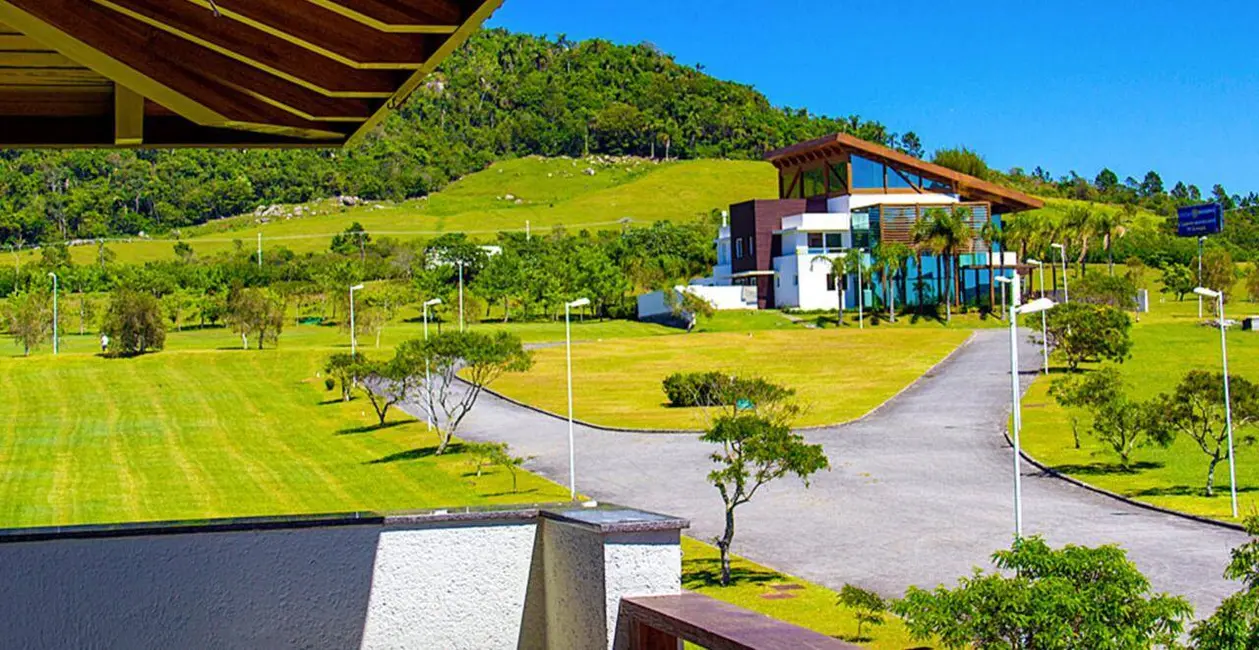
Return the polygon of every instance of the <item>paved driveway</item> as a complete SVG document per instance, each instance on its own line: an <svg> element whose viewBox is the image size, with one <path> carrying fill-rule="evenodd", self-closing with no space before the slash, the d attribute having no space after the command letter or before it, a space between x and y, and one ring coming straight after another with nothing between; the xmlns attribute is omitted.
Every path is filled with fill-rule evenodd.
<svg viewBox="0 0 1259 650"><path fill-rule="evenodd" d="M1009 407L1008 333L998 330L981 331L949 360L876 413L857 423L806 433L810 441L823 443L834 469L817 477L807 491L797 480L773 485L738 512L735 551L768 566L835 588L850 582L896 596L911 584L927 587L953 582L976 566L988 567L990 553L1009 544L1013 530L1011 450L1002 436ZM1159 589L1186 596L1203 615L1236 588L1221 577L1230 549L1246 539L1242 533L1133 507L1039 473L1025 463L1023 471L1025 533L1044 535L1053 545L1119 543ZM578 490L599 499L690 518L692 536L709 540L722 532L721 499L704 478L710 467L709 449L694 436L613 433L580 427L576 428ZM506 441L519 453L536 456L529 468L566 485L568 474L567 423L486 395L466 421L461 435L469 439ZM1035 371L1038 349L1024 345L1025 369Z"/></svg>

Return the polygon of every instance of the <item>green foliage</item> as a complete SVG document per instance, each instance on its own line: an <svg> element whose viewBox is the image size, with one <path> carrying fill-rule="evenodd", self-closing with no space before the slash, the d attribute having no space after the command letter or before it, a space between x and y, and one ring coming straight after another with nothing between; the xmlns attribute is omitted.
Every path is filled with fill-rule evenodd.
<svg viewBox="0 0 1259 650"><path fill-rule="evenodd" d="M1072 287L1071 296L1073 301L1077 300L1091 304L1104 305L1127 311L1135 308L1137 288L1128 277L1091 272L1085 276L1083 280Z"/></svg>
<svg viewBox="0 0 1259 650"><path fill-rule="evenodd" d="M331 252L343 255L356 255L365 256L366 245L371 242L371 237L359 222L354 222L343 232L333 237L329 248Z"/></svg>
<svg viewBox="0 0 1259 650"><path fill-rule="evenodd" d="M324 371L328 376L328 380L340 384L342 401L347 402L351 400L354 386L361 374L360 360L354 355L341 353L332 355L325 364Z"/></svg>
<svg viewBox="0 0 1259 650"><path fill-rule="evenodd" d="M402 343L397 349L394 365L396 369L391 378L399 382L403 376L421 386L420 406L429 421L434 423L439 433L438 456L446 451L462 421L471 411L484 389L504 374L527 371L533 364L532 354L526 350L518 337L500 330L494 334L467 331L443 333L427 340L415 339Z"/></svg>
<svg viewBox="0 0 1259 650"><path fill-rule="evenodd" d="M1183 301L1185 296L1193 292L1197 285L1197 279L1196 272L1184 264L1171 264L1163 269L1162 282L1162 292L1175 295L1178 301Z"/></svg>
<svg viewBox="0 0 1259 650"><path fill-rule="evenodd" d="M709 318L717 311L711 303L706 299L687 290L677 291L672 288L666 288L664 292L666 303L675 317L687 316L698 319L700 317Z"/></svg>
<svg viewBox="0 0 1259 650"><path fill-rule="evenodd" d="M1259 646L1259 514L1251 514L1245 521L1246 528L1251 537L1249 541L1231 550L1231 560L1224 573L1225 579L1243 582L1242 589L1226 598L1210 617L1197 623L1190 634L1194 650L1250 650Z"/></svg>
<svg viewBox="0 0 1259 650"><path fill-rule="evenodd" d="M838 603L852 610L857 623L857 629L855 641L859 642L867 640L863 635L863 626L868 625L873 627L884 625L888 606L885 600L876 593L846 583L839 592Z"/></svg>
<svg viewBox="0 0 1259 650"><path fill-rule="evenodd" d="M1228 433L1224 394L1224 374L1193 370L1186 374L1173 392L1161 394L1154 402L1154 411L1158 416L1154 425L1170 436L1184 435L1193 440L1208 459L1205 493L1208 497L1214 495L1214 473L1218 464L1228 457L1227 443ZM1240 376L1229 375L1230 400L1236 445L1253 445L1256 439L1253 434L1242 434L1245 430L1259 423L1259 386Z"/></svg>
<svg viewBox="0 0 1259 650"><path fill-rule="evenodd" d="M226 303L226 313L227 319L233 330L241 336L243 347L247 348L249 337L254 336L257 342L257 349L262 350L265 341L277 344L283 329L287 305L283 296L274 291L267 289L234 288L228 296Z"/></svg>
<svg viewBox="0 0 1259 650"><path fill-rule="evenodd" d="M1203 257L1201 286L1224 292L1226 303L1233 297L1234 289L1237 279L1237 269L1232 256L1225 250L1215 249L1206 252Z"/></svg>
<svg viewBox="0 0 1259 650"><path fill-rule="evenodd" d="M982 179L988 179L990 171L986 162L977 152L965 147L959 148L949 148L937 150L932 158L932 162L950 169Z"/></svg>
<svg viewBox="0 0 1259 650"><path fill-rule="evenodd" d="M29 355L31 351L37 349L50 338L52 327L52 318L51 295L43 292L28 292L15 294L9 297L4 312L9 330L14 339L22 348L25 355Z"/></svg>
<svg viewBox="0 0 1259 650"><path fill-rule="evenodd" d="M1127 394L1122 376L1115 367L1106 367L1090 373L1068 375L1054 381L1049 392L1063 407L1087 409L1092 415L1092 432L1098 440L1110 447L1120 458L1121 467L1128 469L1132 452L1139 447L1156 444L1166 448L1173 442L1175 434L1158 425L1157 404L1132 401ZM1073 416L1073 428L1077 424Z"/></svg>
<svg viewBox="0 0 1259 650"><path fill-rule="evenodd" d="M1046 323L1049 343L1055 353L1065 359L1069 369L1074 373L1082 362L1109 360L1120 364L1129 357L1132 345L1130 335L1131 321L1127 314L1112 307L1073 302L1059 305L1048 312Z"/></svg>
<svg viewBox="0 0 1259 650"><path fill-rule="evenodd" d="M512 479L512 492L516 494L518 473L524 464L533 458L531 457L514 456L510 451L510 446L506 443L488 442L472 443L463 443L462 451L474 459L477 478L481 476L484 467L496 465L508 470Z"/></svg>
<svg viewBox="0 0 1259 650"><path fill-rule="evenodd" d="M127 356L140 355L152 350L161 350L165 343L166 331L160 303L152 294L124 288L119 288L112 293L109 306L104 316L102 330L109 338L108 352L114 356Z"/></svg>
<svg viewBox="0 0 1259 650"><path fill-rule="evenodd" d="M1009 551L996 552L993 562L1006 573L983 573L978 569L952 589L941 586L932 592L911 586L904 599L893 604L892 610L904 618L913 637L920 640L938 639L946 648L983 650L1034 649L1145 650L1151 648L1175 648L1192 610L1185 598L1150 593L1150 583L1118 546L1093 548L1070 546L1054 550L1038 537L1017 540Z"/></svg>
<svg viewBox="0 0 1259 650"><path fill-rule="evenodd" d="M762 486L789 475L798 476L807 486L810 477L817 472L831 467L821 445L807 443L803 437L793 432L787 424L761 415L727 415L719 418L701 438L705 442L721 446L709 458L719 466L708 474L708 481L718 489L724 503L725 525L724 534L715 541L722 554L722 586L730 584L730 551L735 532L735 512L738 507L749 502Z"/></svg>
<svg viewBox="0 0 1259 650"><path fill-rule="evenodd" d="M1251 268L1249 272L1245 277L1245 284L1248 297L1251 302L1259 302L1259 263Z"/></svg>
<svg viewBox="0 0 1259 650"><path fill-rule="evenodd" d="M746 400L753 409L762 409L785 402L795 395L795 391L779 386L760 377L746 378L719 372L674 373L663 381L663 389L671 405L675 407L717 407L736 408L741 400Z"/></svg>

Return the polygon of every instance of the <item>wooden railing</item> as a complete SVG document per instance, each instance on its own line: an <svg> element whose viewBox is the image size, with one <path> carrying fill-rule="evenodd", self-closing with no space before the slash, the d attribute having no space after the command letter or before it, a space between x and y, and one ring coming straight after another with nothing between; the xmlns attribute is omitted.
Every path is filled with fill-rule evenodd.
<svg viewBox="0 0 1259 650"><path fill-rule="evenodd" d="M678 595L628 598L621 599L617 650L679 650L685 641L711 650L856 650L857 646L848 644L837 639L695 593L686 592Z"/></svg>

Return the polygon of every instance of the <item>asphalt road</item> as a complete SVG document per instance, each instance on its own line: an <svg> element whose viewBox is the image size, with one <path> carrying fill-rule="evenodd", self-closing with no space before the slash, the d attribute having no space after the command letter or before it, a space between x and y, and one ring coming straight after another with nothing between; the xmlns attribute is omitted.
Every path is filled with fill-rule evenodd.
<svg viewBox="0 0 1259 650"><path fill-rule="evenodd" d="M1013 536L1012 453L1003 436L1010 397L1008 335L1002 330L984 330L926 377L873 414L856 423L805 433L808 440L823 444L834 469L816 477L808 489L794 479L771 485L738 511L735 552L782 571L837 589L850 582L894 597L911 585L951 584L977 566L989 569L991 552L1008 546ZM1120 544L1151 580L1156 590L1187 596L1202 616L1238 587L1221 577L1231 548L1247 539L1243 533L1131 506L1045 475L1023 464L1024 534L1043 534L1051 544ZM578 490L597 499L690 518L692 536L709 540L721 533L722 507L717 491L704 481L711 464L708 446L691 435L616 433L576 427ZM460 431L464 439L507 441L517 453L537 457L528 468L566 485L568 478L567 423L485 394ZM1023 345L1024 384L1032 379L1039 360L1037 347Z"/></svg>

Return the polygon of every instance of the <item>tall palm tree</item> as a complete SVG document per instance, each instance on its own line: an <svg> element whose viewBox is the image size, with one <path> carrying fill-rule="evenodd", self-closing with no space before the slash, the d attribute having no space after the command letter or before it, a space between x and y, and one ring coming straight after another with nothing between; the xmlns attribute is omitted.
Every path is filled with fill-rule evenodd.
<svg viewBox="0 0 1259 650"><path fill-rule="evenodd" d="M1103 211L1099 213L1096 219L1097 232L1103 237L1107 256L1108 274L1113 277L1114 273L1113 242L1115 238L1124 236L1134 221L1137 213L1137 205L1130 203L1124 203L1118 211Z"/></svg>
<svg viewBox="0 0 1259 650"><path fill-rule="evenodd" d="M888 308L890 322L896 322L895 309L895 277L903 272L908 259L912 254L910 248L903 244L897 243L880 242L873 251L876 266L881 269L884 291L884 298Z"/></svg>
<svg viewBox="0 0 1259 650"><path fill-rule="evenodd" d="M959 283L959 276L961 268L960 253L964 250L972 248L975 234L970 222L971 218L971 209L964 207L960 207L945 213L945 218L936 221L936 227L943 254L949 267L949 286L954 300L959 307L962 299Z"/></svg>
<svg viewBox="0 0 1259 650"><path fill-rule="evenodd" d="M987 257L987 266L989 282L989 304L990 310L995 311L995 272L994 257L996 245L1004 239L1002 229L990 219L980 227L979 237L986 243L988 250Z"/></svg>
<svg viewBox="0 0 1259 650"><path fill-rule="evenodd" d="M1078 259L1081 276L1085 275L1086 267L1086 260L1089 242L1092 236L1098 232L1097 216L1089 207L1074 205L1067 210L1062 223L1063 229L1073 237L1080 242L1080 253Z"/></svg>
<svg viewBox="0 0 1259 650"><path fill-rule="evenodd" d="M911 239L916 258L917 276L916 288L918 293L919 307L924 303L922 291L925 285L923 281L923 266L922 259L924 254L929 254L936 258L938 270L937 244L934 223L943 210L932 208L925 211L919 220L914 223L911 229ZM938 304L940 293L937 287L936 298ZM937 273L937 286L939 278Z"/></svg>

